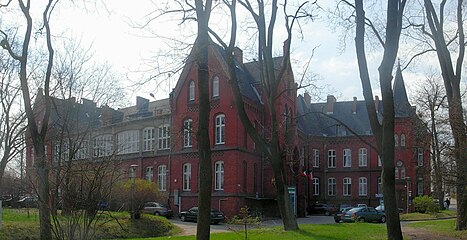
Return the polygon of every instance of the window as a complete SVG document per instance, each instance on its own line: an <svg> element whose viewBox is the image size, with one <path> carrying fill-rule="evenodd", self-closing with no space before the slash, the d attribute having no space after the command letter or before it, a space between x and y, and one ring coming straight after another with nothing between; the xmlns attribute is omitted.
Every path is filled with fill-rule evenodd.
<svg viewBox="0 0 467 240"><path fill-rule="evenodd" d="M223 114L219 114L221 115L216 116L215 121L215 144L225 144L225 115Z"/></svg>
<svg viewBox="0 0 467 240"><path fill-rule="evenodd" d="M195 99L195 84L193 80L192 79L189 83L189 91L188 96L189 94L188 100L190 101L194 101Z"/></svg>
<svg viewBox="0 0 467 240"><path fill-rule="evenodd" d="M315 167L319 168L320 164L319 154L319 150L317 149L313 149L313 167Z"/></svg>
<svg viewBox="0 0 467 240"><path fill-rule="evenodd" d="M382 165L382 160L380 156L378 154L378 166L381 167Z"/></svg>
<svg viewBox="0 0 467 240"><path fill-rule="evenodd" d="M220 161L219 161L215 163L215 190L223 190L224 188L224 162Z"/></svg>
<svg viewBox="0 0 467 240"><path fill-rule="evenodd" d="M170 126L167 124L163 125L158 128L158 149L164 150L165 149L170 149Z"/></svg>
<svg viewBox="0 0 467 240"><path fill-rule="evenodd" d="M402 166L400 170L400 173L401 179L405 179L406 177L406 170L404 166Z"/></svg>
<svg viewBox="0 0 467 240"><path fill-rule="evenodd" d="M67 161L69 160L69 156L70 150L68 146L68 140L64 140L62 143L58 142L58 143L53 145L53 161L55 162L59 162Z"/></svg>
<svg viewBox="0 0 467 240"><path fill-rule="evenodd" d="M32 165L33 166L34 166L35 156L35 151L34 147L29 148L31 149L30 152L30 157Z"/></svg>
<svg viewBox="0 0 467 240"><path fill-rule="evenodd" d="M367 194L367 178L365 177L360 177L359 180L359 196L366 196Z"/></svg>
<svg viewBox="0 0 467 240"><path fill-rule="evenodd" d="M123 154L134 153L139 152L139 139L140 141L139 135L139 131L137 130L130 130L128 131L124 131L117 134L118 154Z"/></svg>
<svg viewBox="0 0 467 240"><path fill-rule="evenodd" d="M154 127L148 127L143 129L143 151L151 151L154 149L155 133Z"/></svg>
<svg viewBox="0 0 467 240"><path fill-rule="evenodd" d="M378 182L378 187L377 192L378 194L382 194L382 185L383 187L382 182L382 178L380 177L379 176L377 180Z"/></svg>
<svg viewBox="0 0 467 240"><path fill-rule="evenodd" d="M351 196L351 178L347 177L343 179L343 195L346 196Z"/></svg>
<svg viewBox="0 0 467 240"><path fill-rule="evenodd" d="M399 146L398 145L398 143L399 139L398 141L398 135L396 134L394 135L395 147Z"/></svg>
<svg viewBox="0 0 467 240"><path fill-rule="evenodd" d="M93 147L93 156L96 157L110 156L112 154L113 148L113 140L112 135L108 134L106 135L96 136L98 137L94 138Z"/></svg>
<svg viewBox="0 0 467 240"><path fill-rule="evenodd" d="M191 190L191 164L189 163L187 163L183 165L183 189L184 191L188 191Z"/></svg>
<svg viewBox="0 0 467 240"><path fill-rule="evenodd" d="M219 78L220 77L216 76L213 78L212 85L212 97L219 97Z"/></svg>
<svg viewBox="0 0 467 240"><path fill-rule="evenodd" d="M400 145L401 147L405 147L406 143L404 142L406 141L405 134L401 134L400 141Z"/></svg>
<svg viewBox="0 0 467 240"><path fill-rule="evenodd" d="M418 166L422 166L424 165L423 152L423 148L417 148L417 158Z"/></svg>
<svg viewBox="0 0 467 240"><path fill-rule="evenodd" d="M82 140L77 148L78 148L75 153L73 159L84 159L88 158L88 141L86 140Z"/></svg>
<svg viewBox="0 0 467 240"><path fill-rule="evenodd" d="M319 178L314 178L312 179L313 183L312 181L313 187L313 194L314 196L318 196L320 194L319 187Z"/></svg>
<svg viewBox="0 0 467 240"><path fill-rule="evenodd" d="M158 168L158 186L160 191L166 191L166 180L167 170L166 165L160 165Z"/></svg>
<svg viewBox="0 0 467 240"><path fill-rule="evenodd" d="M359 151L359 165L360 167L364 167L367 166L367 149L365 148L360 148Z"/></svg>
<svg viewBox="0 0 467 240"><path fill-rule="evenodd" d="M328 195L331 196L335 196L336 194L336 179L334 178L329 178L328 181Z"/></svg>
<svg viewBox="0 0 467 240"><path fill-rule="evenodd" d="M420 179L417 184L417 195L420 196L424 195L424 185L422 181Z"/></svg>
<svg viewBox="0 0 467 240"><path fill-rule="evenodd" d="M395 170L395 179L399 179L399 168L396 167Z"/></svg>
<svg viewBox="0 0 467 240"><path fill-rule="evenodd" d="M328 150L328 168L335 168L336 166L336 150Z"/></svg>
<svg viewBox="0 0 467 240"><path fill-rule="evenodd" d="M130 167L128 170L128 177L131 178L136 178L136 167Z"/></svg>
<svg viewBox="0 0 467 240"><path fill-rule="evenodd" d="M153 167L151 166L146 168L146 172L145 179L148 181L152 182L153 176Z"/></svg>
<svg viewBox="0 0 467 240"><path fill-rule="evenodd" d="M192 147L192 119L188 119L184 121L184 142L183 146L186 147Z"/></svg>
<svg viewBox="0 0 467 240"><path fill-rule="evenodd" d="M351 167L351 149L344 149L343 152L343 166L346 167Z"/></svg>

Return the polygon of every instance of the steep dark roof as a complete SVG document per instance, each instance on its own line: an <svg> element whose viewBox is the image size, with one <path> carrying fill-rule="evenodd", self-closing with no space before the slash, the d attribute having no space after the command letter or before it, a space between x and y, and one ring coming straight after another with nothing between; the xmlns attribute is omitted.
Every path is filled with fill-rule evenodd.
<svg viewBox="0 0 467 240"><path fill-rule="evenodd" d="M398 117L408 117L411 113L413 111L411 106L408 100L407 94L400 66L399 64L396 73L393 89L394 95L394 104L395 116Z"/></svg>

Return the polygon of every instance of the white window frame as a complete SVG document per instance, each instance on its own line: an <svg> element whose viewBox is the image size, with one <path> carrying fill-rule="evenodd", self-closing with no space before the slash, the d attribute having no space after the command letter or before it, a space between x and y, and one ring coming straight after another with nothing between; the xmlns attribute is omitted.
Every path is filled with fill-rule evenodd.
<svg viewBox="0 0 467 240"><path fill-rule="evenodd" d="M343 167L351 167L352 163L352 158L351 149L344 149L343 152Z"/></svg>
<svg viewBox="0 0 467 240"><path fill-rule="evenodd" d="M215 189L213 190L224 190L224 162L222 161L217 161L215 164Z"/></svg>
<svg viewBox="0 0 467 240"><path fill-rule="evenodd" d="M152 182L154 173L154 170L152 166L147 166L149 167L146 167L145 179L150 182Z"/></svg>
<svg viewBox="0 0 467 240"><path fill-rule="evenodd" d="M220 87L219 77L217 76L215 76L212 81L212 97L219 97L219 85Z"/></svg>
<svg viewBox="0 0 467 240"><path fill-rule="evenodd" d="M312 179L313 189L313 195L315 196L319 196L320 192L319 185L319 178L314 178Z"/></svg>
<svg viewBox="0 0 467 240"><path fill-rule="evenodd" d="M329 149L328 152L328 168L336 168L336 150L334 149Z"/></svg>
<svg viewBox="0 0 467 240"><path fill-rule="evenodd" d="M194 101L195 99L195 82L192 80L190 80L189 84L188 99L190 101Z"/></svg>
<svg viewBox="0 0 467 240"><path fill-rule="evenodd" d="M400 145L401 147L405 147L406 145L406 138L405 134L401 134L400 139Z"/></svg>
<svg viewBox="0 0 467 240"><path fill-rule="evenodd" d="M110 134L105 134L97 136L93 140L93 156L96 157L101 157L108 156L112 155L113 147L113 136Z"/></svg>
<svg viewBox="0 0 467 240"><path fill-rule="evenodd" d="M89 144L88 140L82 140L77 147L79 147L78 148L75 153L73 158L74 160L78 160L85 159L89 157L88 152Z"/></svg>
<svg viewBox="0 0 467 240"><path fill-rule="evenodd" d="M417 196L421 196L424 195L424 185L422 180L419 180L417 183Z"/></svg>
<svg viewBox="0 0 467 240"><path fill-rule="evenodd" d="M183 124L184 139L183 143L183 147L192 147L192 132L193 120L191 119L186 119Z"/></svg>
<svg viewBox="0 0 467 240"><path fill-rule="evenodd" d="M319 149L313 149L313 167L319 168L320 166L320 160Z"/></svg>
<svg viewBox="0 0 467 240"><path fill-rule="evenodd" d="M155 128L153 127L147 127L143 129L143 152L152 151L154 150L155 134Z"/></svg>
<svg viewBox="0 0 467 240"><path fill-rule="evenodd" d="M360 177L359 180L359 196L367 196L368 192L368 181L366 177Z"/></svg>
<svg viewBox="0 0 467 240"><path fill-rule="evenodd" d="M168 124L163 124L158 127L158 149L161 150L165 150L170 149L170 125Z"/></svg>
<svg viewBox="0 0 467 240"><path fill-rule="evenodd" d="M395 169L395 179L399 179L399 169L397 166Z"/></svg>
<svg viewBox="0 0 467 240"><path fill-rule="evenodd" d="M183 166L183 191L190 191L191 189L191 164L189 163L185 163Z"/></svg>
<svg viewBox="0 0 467 240"><path fill-rule="evenodd" d="M344 178L343 179L343 196L351 196L351 191L352 185L351 181L352 182L350 177L346 177Z"/></svg>
<svg viewBox="0 0 467 240"><path fill-rule="evenodd" d="M360 148L359 151L359 166L362 167L366 167L368 164L368 157L367 152L368 154L367 148Z"/></svg>
<svg viewBox="0 0 467 240"><path fill-rule="evenodd" d="M400 175L401 179L405 179L406 177L406 170L405 166L401 166L403 167L400 167Z"/></svg>
<svg viewBox="0 0 467 240"><path fill-rule="evenodd" d="M135 153L139 152L139 145L140 139L139 134L139 130L126 130L128 131L123 131L117 134L117 138L118 150L117 154L124 154Z"/></svg>
<svg viewBox="0 0 467 240"><path fill-rule="evenodd" d="M225 118L226 118L224 114L220 114L215 117L215 143L216 145L225 144Z"/></svg>
<svg viewBox="0 0 467 240"><path fill-rule="evenodd" d="M166 165L159 165L158 168L158 185L159 191L166 191L167 175L167 169Z"/></svg>
<svg viewBox="0 0 467 240"><path fill-rule="evenodd" d="M336 196L336 192L337 188L336 178L328 178L328 196Z"/></svg>
<svg viewBox="0 0 467 240"><path fill-rule="evenodd" d="M381 167L382 165L382 160L380 156L378 154L378 166Z"/></svg>
<svg viewBox="0 0 467 240"><path fill-rule="evenodd" d="M418 166L423 166L424 164L423 148L417 148L417 162Z"/></svg>
<svg viewBox="0 0 467 240"><path fill-rule="evenodd" d="M131 179L136 178L137 171L136 167L130 167L128 171L129 177Z"/></svg>
<svg viewBox="0 0 467 240"><path fill-rule="evenodd" d="M399 139L397 134L394 135L395 147L398 147L399 145Z"/></svg>

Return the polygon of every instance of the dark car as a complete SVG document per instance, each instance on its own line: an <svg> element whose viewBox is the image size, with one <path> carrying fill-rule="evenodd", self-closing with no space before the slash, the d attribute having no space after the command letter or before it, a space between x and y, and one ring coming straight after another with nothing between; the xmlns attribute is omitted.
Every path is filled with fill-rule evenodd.
<svg viewBox="0 0 467 240"><path fill-rule="evenodd" d="M311 214L323 214L327 216L331 216L330 215L335 213L338 209L333 205L329 204L321 204L317 203L319 204L315 204L310 207L309 206L308 213Z"/></svg>
<svg viewBox="0 0 467 240"><path fill-rule="evenodd" d="M187 211L184 211L179 213L179 217L181 221L197 221L198 209L198 207L193 207ZM211 211L211 223L213 224L217 224L222 221L224 221L225 217L223 213L216 209L212 208Z"/></svg>
<svg viewBox="0 0 467 240"><path fill-rule="evenodd" d="M16 201L13 201L10 205L14 208L36 208L38 205L38 199L35 197L29 196L25 196L27 197L23 197Z"/></svg>
<svg viewBox="0 0 467 240"><path fill-rule="evenodd" d="M349 210L353 208L354 207L341 207L334 215L334 219L336 223L339 223L341 221L341 217Z"/></svg>
<svg viewBox="0 0 467 240"><path fill-rule="evenodd" d="M152 214L158 216L163 216L167 218L169 218L173 217L173 212L170 207L169 205L163 203L155 202L146 202L143 207L142 212Z"/></svg>
<svg viewBox="0 0 467 240"><path fill-rule="evenodd" d="M386 217L384 213L382 212L377 211L375 208L371 207L357 207L349 210L344 214L340 217L343 222L379 222L383 223L386 222Z"/></svg>

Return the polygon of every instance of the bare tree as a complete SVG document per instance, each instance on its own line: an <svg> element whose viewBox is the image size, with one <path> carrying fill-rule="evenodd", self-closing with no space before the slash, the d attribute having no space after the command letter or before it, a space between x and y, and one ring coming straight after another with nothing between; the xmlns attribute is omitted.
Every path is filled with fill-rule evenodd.
<svg viewBox="0 0 467 240"><path fill-rule="evenodd" d="M395 187L394 146L395 141L394 136L395 113L394 98L394 94L392 88L392 82L393 78L392 73L399 47L399 43L402 27L402 18L406 3L404 0L387 1L385 20L381 26L374 24L373 19L368 18L366 14L365 9L369 10L369 7L365 7L362 0L357 0L354 2L344 0L340 2L347 6L351 8L351 15L346 17L347 23L355 24L355 44L359 71L366 105L372 130L376 140L376 144L378 152L382 160L383 167L382 172L383 190L387 219L387 233L388 239L403 239L402 235L399 216L397 206ZM379 45L383 50L383 54L381 62L378 68L380 89L382 94L383 108L382 117L381 122L378 117L378 109L375 108L367 58L366 45L368 41L366 30L367 28Z"/></svg>
<svg viewBox="0 0 467 240"><path fill-rule="evenodd" d="M43 8L39 31L45 36L48 56L45 73L41 86L43 86L44 94L44 110L42 115L36 115L32 107L32 99L30 93L30 83L28 77L28 64L30 49L30 42L33 35L33 27L36 22L34 22L31 13L31 0L18 0L18 4L22 14L26 21L23 41L19 50L13 49L8 35L2 30L2 39L0 43L2 48L7 50L12 57L20 63L20 71L19 75L24 105L26 114L28 121L28 132L34 146L36 157L35 165L36 169L37 177L39 201L40 229L40 235L41 239L52 239L50 216L49 199L48 191L49 191L49 165L46 158L45 145L45 140L50 112L49 93L50 80L52 73L54 50L52 44L52 37L49 22L54 5L58 2L55 0L48 0Z"/></svg>
<svg viewBox="0 0 467 240"><path fill-rule="evenodd" d="M17 74L18 67L15 60L6 54L0 54L0 70L1 74L0 81L0 98L1 102L0 115L0 151L2 154L0 161L0 189L2 189L3 182L2 180L8 163L20 154L23 149L23 135L26 127L25 122L25 115L20 106L19 105L20 89Z"/></svg>

